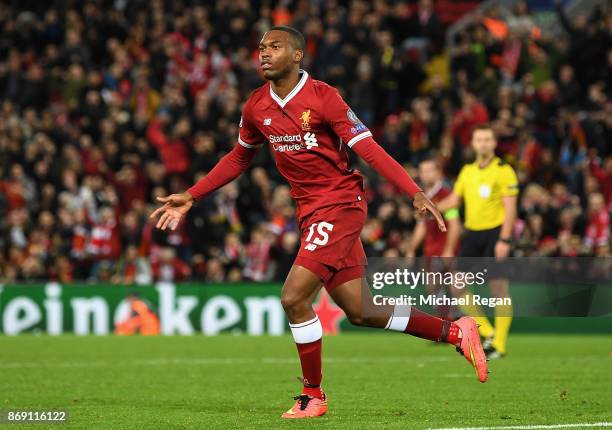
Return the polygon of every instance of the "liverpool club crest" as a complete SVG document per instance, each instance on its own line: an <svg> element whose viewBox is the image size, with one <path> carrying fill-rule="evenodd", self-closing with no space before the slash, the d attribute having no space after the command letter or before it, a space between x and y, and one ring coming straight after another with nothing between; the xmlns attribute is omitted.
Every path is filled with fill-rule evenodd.
<svg viewBox="0 0 612 430"><path fill-rule="evenodd" d="M302 130L311 130L310 123L311 112L309 108L307 111L302 112L302 114L300 118L302 122Z"/></svg>

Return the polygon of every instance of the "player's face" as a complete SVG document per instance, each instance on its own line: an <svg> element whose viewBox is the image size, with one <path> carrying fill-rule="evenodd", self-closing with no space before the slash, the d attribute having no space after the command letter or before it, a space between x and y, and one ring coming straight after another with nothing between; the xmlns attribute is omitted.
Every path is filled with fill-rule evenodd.
<svg viewBox="0 0 612 430"><path fill-rule="evenodd" d="M426 186L432 186L438 181L440 173L435 163L431 161L425 161L420 163L419 168L419 176L420 178Z"/></svg>
<svg viewBox="0 0 612 430"><path fill-rule="evenodd" d="M490 156L494 152L496 145L496 140L493 131L486 129L474 131L472 138L472 145L477 156L480 157L486 157Z"/></svg>
<svg viewBox="0 0 612 430"><path fill-rule="evenodd" d="M282 78L288 75L295 65L300 63L303 55L302 51L295 49L291 42L289 34L283 31L275 30L266 32L259 45L259 58L264 77L268 80L273 80Z"/></svg>

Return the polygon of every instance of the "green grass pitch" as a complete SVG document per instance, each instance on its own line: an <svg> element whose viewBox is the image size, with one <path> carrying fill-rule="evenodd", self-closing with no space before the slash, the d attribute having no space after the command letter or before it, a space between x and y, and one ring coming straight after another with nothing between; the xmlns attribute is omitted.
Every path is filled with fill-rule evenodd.
<svg viewBox="0 0 612 430"><path fill-rule="evenodd" d="M508 426L612 422L612 336L580 335L512 335L509 342L510 356L490 363L491 373L489 382L479 385L472 367L449 346L438 346L400 334L362 332L324 338L324 385L329 397L331 411L324 417L307 421L281 421L280 414L290 407L300 386L296 378L300 373L295 346L290 336L276 337L221 336L215 337L114 337L36 336L0 337L0 410L66 408L71 416L67 425L0 425L7 428L153 429L419 429L450 427Z"/></svg>

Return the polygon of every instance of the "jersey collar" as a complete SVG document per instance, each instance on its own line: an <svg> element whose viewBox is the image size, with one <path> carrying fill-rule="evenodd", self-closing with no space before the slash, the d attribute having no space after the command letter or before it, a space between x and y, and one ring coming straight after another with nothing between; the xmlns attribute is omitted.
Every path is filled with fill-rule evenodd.
<svg viewBox="0 0 612 430"><path fill-rule="evenodd" d="M442 180L438 180L433 187L426 192L427 197L431 199L432 198L439 192L443 185L443 181Z"/></svg>
<svg viewBox="0 0 612 430"><path fill-rule="evenodd" d="M498 163L500 159L499 158L499 157L495 155L487 165L483 167L482 168L477 160L474 163L475 166L480 170L485 170L487 169L496 163Z"/></svg>
<svg viewBox="0 0 612 430"><path fill-rule="evenodd" d="M299 71L302 75L302 76L298 83L287 95L283 100L278 95L273 92L271 84L269 88L271 97L283 108L291 99L297 95L304 86L309 76L307 72L301 69Z"/></svg>

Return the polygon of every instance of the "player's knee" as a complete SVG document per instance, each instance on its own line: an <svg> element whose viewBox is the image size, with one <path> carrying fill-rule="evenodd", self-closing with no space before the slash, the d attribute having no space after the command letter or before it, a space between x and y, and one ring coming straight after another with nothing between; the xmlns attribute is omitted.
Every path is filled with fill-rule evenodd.
<svg viewBox="0 0 612 430"><path fill-rule="evenodd" d="M377 320L375 316L364 315L359 310L355 312L351 312L347 313L347 317L352 324L357 326L372 327L377 327Z"/></svg>
<svg viewBox="0 0 612 430"><path fill-rule="evenodd" d="M349 317L349 321L352 322L350 323L356 326L362 326L364 325L364 321L362 317L358 315L353 315Z"/></svg>
<svg viewBox="0 0 612 430"><path fill-rule="evenodd" d="M346 315L349 320L351 324L358 326L364 326L365 324L365 320L359 311L357 311L349 310L347 313L345 309L345 311Z"/></svg>
<svg viewBox="0 0 612 430"><path fill-rule="evenodd" d="M281 297L281 304L286 313L290 313L299 310L299 308L305 305L305 301L303 297L299 294L289 291L283 291Z"/></svg>

